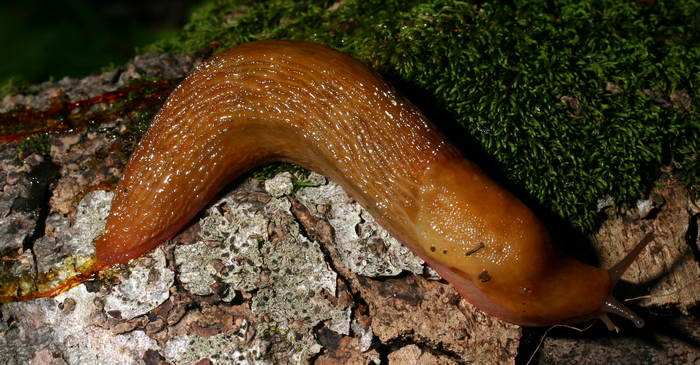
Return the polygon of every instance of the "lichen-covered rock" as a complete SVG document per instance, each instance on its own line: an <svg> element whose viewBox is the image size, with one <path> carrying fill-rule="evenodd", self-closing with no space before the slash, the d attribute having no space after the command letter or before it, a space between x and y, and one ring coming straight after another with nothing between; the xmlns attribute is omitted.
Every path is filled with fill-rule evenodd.
<svg viewBox="0 0 700 365"><path fill-rule="evenodd" d="M113 134L122 127L123 123L112 122L114 123L104 124L101 129L102 133L96 133L92 131L83 131L61 136L54 136L51 141L50 154L52 161L60 167L60 176L55 185L54 190L49 202L53 211L71 218L75 217L76 202L86 191L102 184L116 182L116 178L120 177L124 162L117 151L113 149L115 141Z"/></svg>
<svg viewBox="0 0 700 365"><path fill-rule="evenodd" d="M17 251L22 249L24 241L28 239L33 233L36 225L36 221L34 215L26 213L17 213L1 218L0 219L0 253L10 250Z"/></svg>
<svg viewBox="0 0 700 365"><path fill-rule="evenodd" d="M0 102L0 113L8 111L18 105L29 106L35 109L40 110L50 107L57 97L73 102L98 96L108 92L112 92L134 80L144 78L161 78L165 79L182 78L188 73L199 59L196 55L190 54L183 55L159 54L152 53L138 56L128 63L121 69L109 71L96 75L88 76L80 79L65 77L56 82L47 82L29 86L26 94L6 95Z"/></svg>
<svg viewBox="0 0 700 365"><path fill-rule="evenodd" d="M73 223L68 217L55 213L51 214L46 218L44 236L40 237L34 242L33 249L35 254L38 272L45 273L57 267L65 267L61 272L65 278L69 274L67 268L79 266L87 262L94 254L94 246L93 241L103 229L109 210L113 193L100 190L88 192L77 205L77 214Z"/></svg>
<svg viewBox="0 0 700 365"><path fill-rule="evenodd" d="M0 346L0 362L7 365L33 363L39 364L47 356L38 350L47 348L51 350L51 358L62 359L69 364L139 364L138 360L147 349L157 349L157 342L138 330L123 334L114 335L103 319L105 314L96 303L97 294L88 292L84 286L79 286L54 298L7 304L2 307L2 317L14 324L4 329L4 336L0 336L0 341L7 341L6 346Z"/></svg>
<svg viewBox="0 0 700 365"><path fill-rule="evenodd" d="M370 215L348 196L336 182L316 187L306 187L297 192L296 196L314 215L327 219L334 229L334 240L344 264L348 266L352 272L368 277L387 276L395 276L405 270L417 274L422 274L424 270L424 262L379 226Z"/></svg>
<svg viewBox="0 0 700 365"><path fill-rule="evenodd" d="M193 244L175 247L175 258L183 286L194 295L212 295L215 282L229 284L231 291L256 291L251 300L252 313L263 319L256 324L256 338L262 339L269 335L290 343L283 352L299 361L304 361L319 351L320 347L314 339L312 329L321 322L326 322L328 327L348 336L350 325L350 307L336 308L327 297L336 295L336 273L330 269L317 242L308 240L301 232L290 211L290 202L284 197L270 198L265 206L255 199L242 199L245 195L245 189L239 189L209 209L200 223L200 240Z"/></svg>
<svg viewBox="0 0 700 365"><path fill-rule="evenodd" d="M260 275L262 267L262 259L260 253L260 244L267 235L267 229L268 221L260 210L256 211L256 207L261 208L261 205L247 202L238 205L234 202L224 200L208 211L208 215L201 220L200 225L202 229L200 234L201 240L191 245L180 246L175 249L175 259L181 273L180 278L184 286L194 294L205 295L213 293L211 287L217 280L232 285L232 289L250 291L256 289L260 284ZM224 205L227 209L222 212L217 208Z"/></svg>
<svg viewBox="0 0 700 365"><path fill-rule="evenodd" d="M85 255L94 254L94 245L91 244L97 236L102 232L111 204L113 193L102 190L96 190L85 195L78 205L76 218L73 227L74 230L69 237L66 237L77 253Z"/></svg>
<svg viewBox="0 0 700 365"><path fill-rule="evenodd" d="M290 194L292 193L294 186L292 180L292 174L288 172L284 172L277 175L271 179L266 180L264 184L266 190L271 196L275 197L279 197Z"/></svg>
<svg viewBox="0 0 700 365"><path fill-rule="evenodd" d="M45 235L36 240L33 248L39 273L54 272L54 281L59 282L74 275L80 267L89 263L94 256L94 239L102 232L109 210L113 193L100 190L96 190L88 193L77 205L77 214L74 221L71 225L70 219L60 214L51 214L46 220Z"/></svg>
<svg viewBox="0 0 700 365"><path fill-rule="evenodd" d="M109 313L119 313L119 318L127 320L137 316L146 314L164 302L169 296L169 290L174 282L174 272L167 267L164 253L161 249L157 249L137 261L136 265L129 270L128 276L117 285L113 287L109 294L104 299L104 310Z"/></svg>
<svg viewBox="0 0 700 365"><path fill-rule="evenodd" d="M238 330L207 337L196 335L180 335L169 340L163 352L167 360L182 364L195 364L204 359L209 359L211 364L228 364L245 365L252 364L265 365L274 363L266 359L267 342L259 339L252 339L255 329L250 327L245 319L239 326Z"/></svg>

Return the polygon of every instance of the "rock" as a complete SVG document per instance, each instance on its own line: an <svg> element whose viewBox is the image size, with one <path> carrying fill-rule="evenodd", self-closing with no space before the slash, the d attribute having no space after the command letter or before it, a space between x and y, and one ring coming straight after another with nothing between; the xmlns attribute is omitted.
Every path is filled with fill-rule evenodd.
<svg viewBox="0 0 700 365"><path fill-rule="evenodd" d="M292 193L293 188L292 177L291 173L287 172L283 172L278 174L273 178L265 181L265 190L271 195L278 198Z"/></svg>
<svg viewBox="0 0 700 365"><path fill-rule="evenodd" d="M174 272L166 267L166 261L162 250L156 249L144 257L139 259L137 265L131 269L128 275L119 284L112 288L111 292L104 298L104 308L106 312L120 312L120 319L131 319L137 316L144 315L164 302L170 296L169 288L174 284Z"/></svg>
<svg viewBox="0 0 700 365"><path fill-rule="evenodd" d="M636 297L640 305L645 306L671 305L686 313L688 309L700 302L700 267L691 247L698 247L696 243L687 240L697 240L697 227L693 238L692 233L693 218L691 215L693 203L684 185L671 176L665 176L651 193L652 198L645 200L644 206L654 206L657 211L652 219L645 218L646 214L639 214L636 219L631 220L623 215L614 215L603 223L597 235L597 246L601 256L601 267L610 268L649 232L654 232L655 238L640 255L623 276L622 280L638 285L621 294L628 297Z"/></svg>
<svg viewBox="0 0 700 365"><path fill-rule="evenodd" d="M412 344L403 347L395 351L388 355L389 365L401 365L405 364L408 365L442 365L440 364L450 365L457 364L457 362L445 356L436 356L428 352L424 352L417 346Z"/></svg>

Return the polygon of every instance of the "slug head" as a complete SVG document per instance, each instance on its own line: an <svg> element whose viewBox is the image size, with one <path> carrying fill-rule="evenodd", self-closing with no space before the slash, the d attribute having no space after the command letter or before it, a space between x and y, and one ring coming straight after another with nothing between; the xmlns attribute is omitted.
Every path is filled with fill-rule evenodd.
<svg viewBox="0 0 700 365"><path fill-rule="evenodd" d="M594 318L600 318L610 326L606 313L614 313L630 319L639 327L644 321L611 297L611 290L621 274L641 251L647 239L609 272L582 263L569 257L560 255L552 249L549 235L542 224L522 202L490 179L473 164L464 159L440 159L427 169L422 177L418 208L415 220L417 243L423 250L423 257L468 300L484 311L512 323L533 326L576 323Z"/></svg>

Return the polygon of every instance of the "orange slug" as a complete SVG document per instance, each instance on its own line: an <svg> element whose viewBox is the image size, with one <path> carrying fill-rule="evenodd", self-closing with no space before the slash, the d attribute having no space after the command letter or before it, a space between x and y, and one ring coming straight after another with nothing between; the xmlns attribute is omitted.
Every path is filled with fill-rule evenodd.
<svg viewBox="0 0 700 365"><path fill-rule="evenodd" d="M518 199L489 178L455 148L417 108L397 94L381 77L348 55L314 43L270 40L243 44L222 53L203 63L173 91L134 153L118 186L104 233L96 240L96 267L100 269L141 256L180 231L228 182L255 166L275 161L287 161L324 174L338 182L388 230L431 266L463 296L485 312L512 323L535 326L570 323L598 317L614 328L606 313L616 313L642 326L644 321L610 296L616 280L652 238L649 234L622 262L607 272L556 253L551 246L549 234L537 217Z"/></svg>

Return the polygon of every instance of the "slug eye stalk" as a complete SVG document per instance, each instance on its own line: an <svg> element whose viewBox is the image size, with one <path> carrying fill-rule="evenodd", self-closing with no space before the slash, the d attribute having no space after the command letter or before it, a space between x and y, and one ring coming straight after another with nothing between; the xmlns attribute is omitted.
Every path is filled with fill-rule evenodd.
<svg viewBox="0 0 700 365"><path fill-rule="evenodd" d="M632 321L637 328L643 327L645 323L644 320L616 299L611 294L602 305L599 317L606 325L609 330L619 332L619 327L616 326L609 317L607 313L612 313ZM623 274L635 260L646 246L654 239L654 233L648 233L631 251L626 254L624 258L607 271L610 278L611 287L613 289Z"/></svg>
<svg viewBox="0 0 700 365"><path fill-rule="evenodd" d="M630 320L632 321L637 328L643 327L645 323L643 319L633 312L633 311L626 307L611 295L606 299L601 308L602 312L599 317L605 324L609 330L619 332L619 327L614 324L607 314L612 313Z"/></svg>

